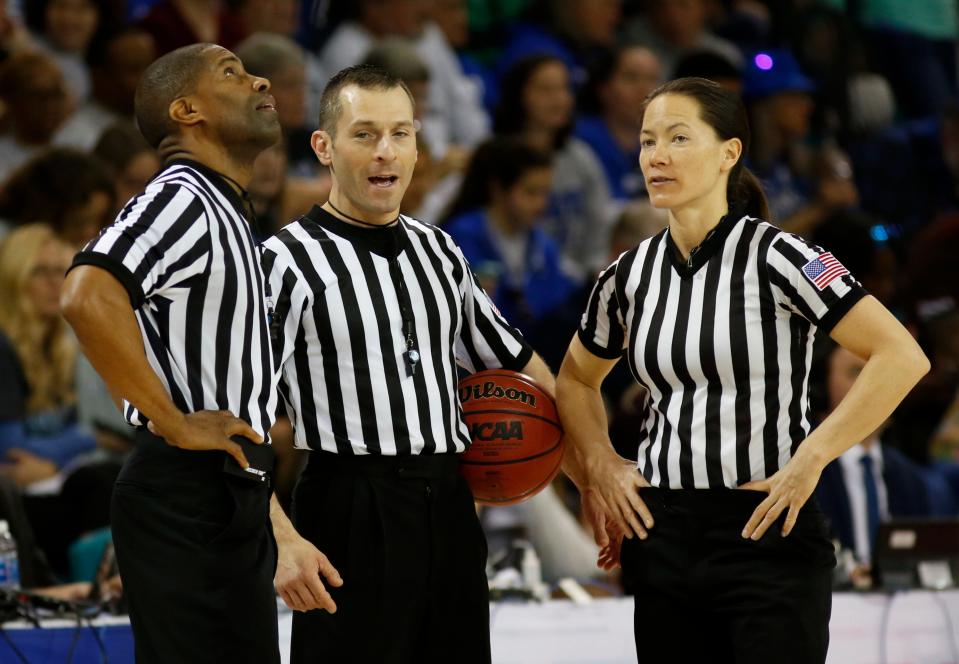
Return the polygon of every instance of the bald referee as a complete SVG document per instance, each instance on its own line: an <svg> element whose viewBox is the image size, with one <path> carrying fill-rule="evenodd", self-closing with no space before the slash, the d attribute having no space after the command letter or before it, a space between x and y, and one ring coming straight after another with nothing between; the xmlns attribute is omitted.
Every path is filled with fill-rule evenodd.
<svg viewBox="0 0 959 664"><path fill-rule="evenodd" d="M214 44L197 44L174 51L150 65L136 91L136 117L141 131L163 160L164 168L122 211L116 222L77 255L65 285L64 312L88 357L116 397L123 397L126 420L137 428L137 446L121 472L114 491L112 523L116 553L130 609L137 663L279 662L276 612L272 581L276 553L268 524L269 492L262 475L240 470L262 454L244 453L236 440L263 441L273 421L276 387L268 337L265 287L250 229L245 190L256 155L279 139L279 125L268 81L248 75L235 55ZM270 470L267 458L258 461L260 473Z"/></svg>
<svg viewBox="0 0 959 664"><path fill-rule="evenodd" d="M319 128L312 136L312 148L334 177L329 199L264 242L264 267L274 296L274 360L282 372L281 387L296 434L296 446L310 450L309 462L294 492L293 520L302 540L274 506L274 526L279 546L277 589L291 607L300 611L293 616L292 663L489 663L490 648L485 539L476 516L471 491L457 471L458 456L470 443L456 394L457 364L469 371L503 367L527 372L552 392L553 379L546 366L496 310L476 282L459 248L441 230L398 213L417 158L412 96L404 83L380 68L359 65L334 75L322 95Z"/></svg>

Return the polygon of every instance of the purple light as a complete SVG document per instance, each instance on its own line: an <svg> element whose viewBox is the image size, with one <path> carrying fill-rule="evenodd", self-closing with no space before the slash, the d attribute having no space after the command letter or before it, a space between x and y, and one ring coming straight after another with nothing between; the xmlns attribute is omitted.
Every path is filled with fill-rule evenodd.
<svg viewBox="0 0 959 664"><path fill-rule="evenodd" d="M767 71L773 68L774 64L773 58L769 55L765 53L758 53L754 58L754 63L760 70Z"/></svg>

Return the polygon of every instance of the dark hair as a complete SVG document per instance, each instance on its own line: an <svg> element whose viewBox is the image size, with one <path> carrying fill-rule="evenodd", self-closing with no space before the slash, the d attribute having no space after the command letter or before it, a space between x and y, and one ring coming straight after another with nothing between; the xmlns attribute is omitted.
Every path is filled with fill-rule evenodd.
<svg viewBox="0 0 959 664"><path fill-rule="evenodd" d="M415 110L415 101L409 88L403 80L382 67L369 64L360 64L343 69L334 75L329 81L323 91L320 101L320 110L318 120L318 128L334 136L337 122L342 111L340 93L345 86L354 85L360 89L384 91L399 88L404 90Z"/></svg>
<svg viewBox="0 0 959 664"><path fill-rule="evenodd" d="M410 83L427 82L430 77L429 69L412 44L407 40L400 37L389 37L379 41L367 53L362 64L378 66L386 70L409 85Z"/></svg>
<svg viewBox="0 0 959 664"><path fill-rule="evenodd" d="M744 159L749 150L751 135L745 108L740 97L717 83L703 78L688 77L673 80L661 85L646 98L642 110L643 116L651 101L664 94L681 95L695 100L699 107L700 118L710 126L722 141L737 138L742 142L742 151L739 159L730 173L727 188L727 200L730 206L742 207L747 215L770 221L768 201L761 185L755 176L744 164Z"/></svg>
<svg viewBox="0 0 959 664"><path fill-rule="evenodd" d="M142 135L128 122L118 121L104 130L92 151L93 155L118 172L123 171L135 157L146 151L153 151Z"/></svg>
<svg viewBox="0 0 959 664"><path fill-rule="evenodd" d="M577 109L583 113L596 115L602 113L602 104L600 98L600 91L614 76L619 67L624 53L628 50L641 47L634 45L626 45L611 49L602 49L596 59L589 65L587 80L580 90L577 99Z"/></svg>
<svg viewBox="0 0 959 664"><path fill-rule="evenodd" d="M512 187L528 171L551 166L552 161L550 156L530 146L515 136L501 136L491 138L477 147L470 160L457 195L443 216L441 224L469 211L488 205L491 198L491 185L496 184L505 189Z"/></svg>
<svg viewBox="0 0 959 664"><path fill-rule="evenodd" d="M26 51L12 56L0 65L0 98L13 102L28 88L31 81L35 78L37 71L55 71L62 79L62 75L55 61L50 57L42 53Z"/></svg>
<svg viewBox="0 0 959 664"><path fill-rule="evenodd" d="M523 58L515 62L504 74L500 89L500 99L493 116L493 129L496 134L505 135L521 134L526 128L529 115L523 101L524 91L533 75L544 65L555 63L567 67L559 58L548 54L539 54ZM554 137L554 149L563 148L572 130L572 117L569 124L558 131Z"/></svg>
<svg viewBox="0 0 959 664"><path fill-rule="evenodd" d="M0 195L0 216L18 225L26 223L41 222L48 223L59 235L70 223L70 212L76 208L86 204L95 192L105 192L113 202L116 196L112 179L107 169L98 158L77 150L65 148L53 148L39 154L12 174Z"/></svg>
<svg viewBox="0 0 959 664"><path fill-rule="evenodd" d="M169 106L177 99L185 95L192 94L196 87L204 62L200 55L203 51L215 45L206 43L199 43L182 47L164 55L153 62L143 74L137 86L134 103L134 111L138 127L149 144L157 149L163 140L179 131L169 116Z"/></svg>
<svg viewBox="0 0 959 664"><path fill-rule="evenodd" d="M128 25L101 35L90 44L85 59L87 65L90 69L105 68L112 56L110 49L118 41L129 36L140 36L145 35L153 39L152 34L137 25Z"/></svg>

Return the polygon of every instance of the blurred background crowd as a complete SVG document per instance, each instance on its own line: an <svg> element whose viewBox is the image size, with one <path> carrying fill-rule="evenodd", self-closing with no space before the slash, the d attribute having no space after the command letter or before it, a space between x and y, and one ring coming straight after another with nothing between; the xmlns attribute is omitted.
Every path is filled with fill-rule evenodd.
<svg viewBox="0 0 959 664"><path fill-rule="evenodd" d="M666 217L648 204L638 163L640 107L645 96L662 82L685 75L710 78L742 95L750 115L754 141L746 160L770 195L772 223L827 248L917 335L934 368L880 431L824 472L820 493L839 541L859 563L869 563L875 519L867 518L866 537L850 512L867 508L850 482L875 481L881 519L907 515L956 515L959 495L959 102L957 83L959 12L956 0L109 0L0 0L0 453L1 511L22 509L29 538L60 580L77 576L70 562L78 540L108 524L109 488L132 436L58 313L59 289L73 253L112 221L161 166L133 124L133 95L140 74L159 55L195 41L217 42L237 53L250 73L270 78L283 130L282 141L259 157L250 190L261 238L325 200L331 180L308 146L324 84L338 69L362 62L378 63L404 78L416 98L419 158L402 212L443 227L455 238L500 309L557 370L596 273L623 251L664 229ZM518 537L534 541L548 578L595 575L595 548L577 520L576 494L561 482L540 497L513 510L490 510L484 517L494 552ZM620 366L605 384L614 444L623 456L633 454L645 396ZM813 367L812 409L818 419L830 412L863 364L859 359L823 343ZM302 460L292 451L282 455L278 490L286 498ZM279 447L291 438L282 420L273 434Z"/></svg>

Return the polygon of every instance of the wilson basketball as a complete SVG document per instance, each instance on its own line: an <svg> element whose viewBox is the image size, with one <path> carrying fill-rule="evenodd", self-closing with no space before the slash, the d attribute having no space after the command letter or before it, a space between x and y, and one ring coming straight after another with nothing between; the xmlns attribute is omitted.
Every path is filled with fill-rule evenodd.
<svg viewBox="0 0 959 664"><path fill-rule="evenodd" d="M461 457L460 469L472 489L476 501L488 505L506 505L520 502L534 495L547 486L559 470L563 454L562 431L554 401L532 378L517 372L499 369L478 372L460 380L458 392L465 419L473 443Z"/></svg>

